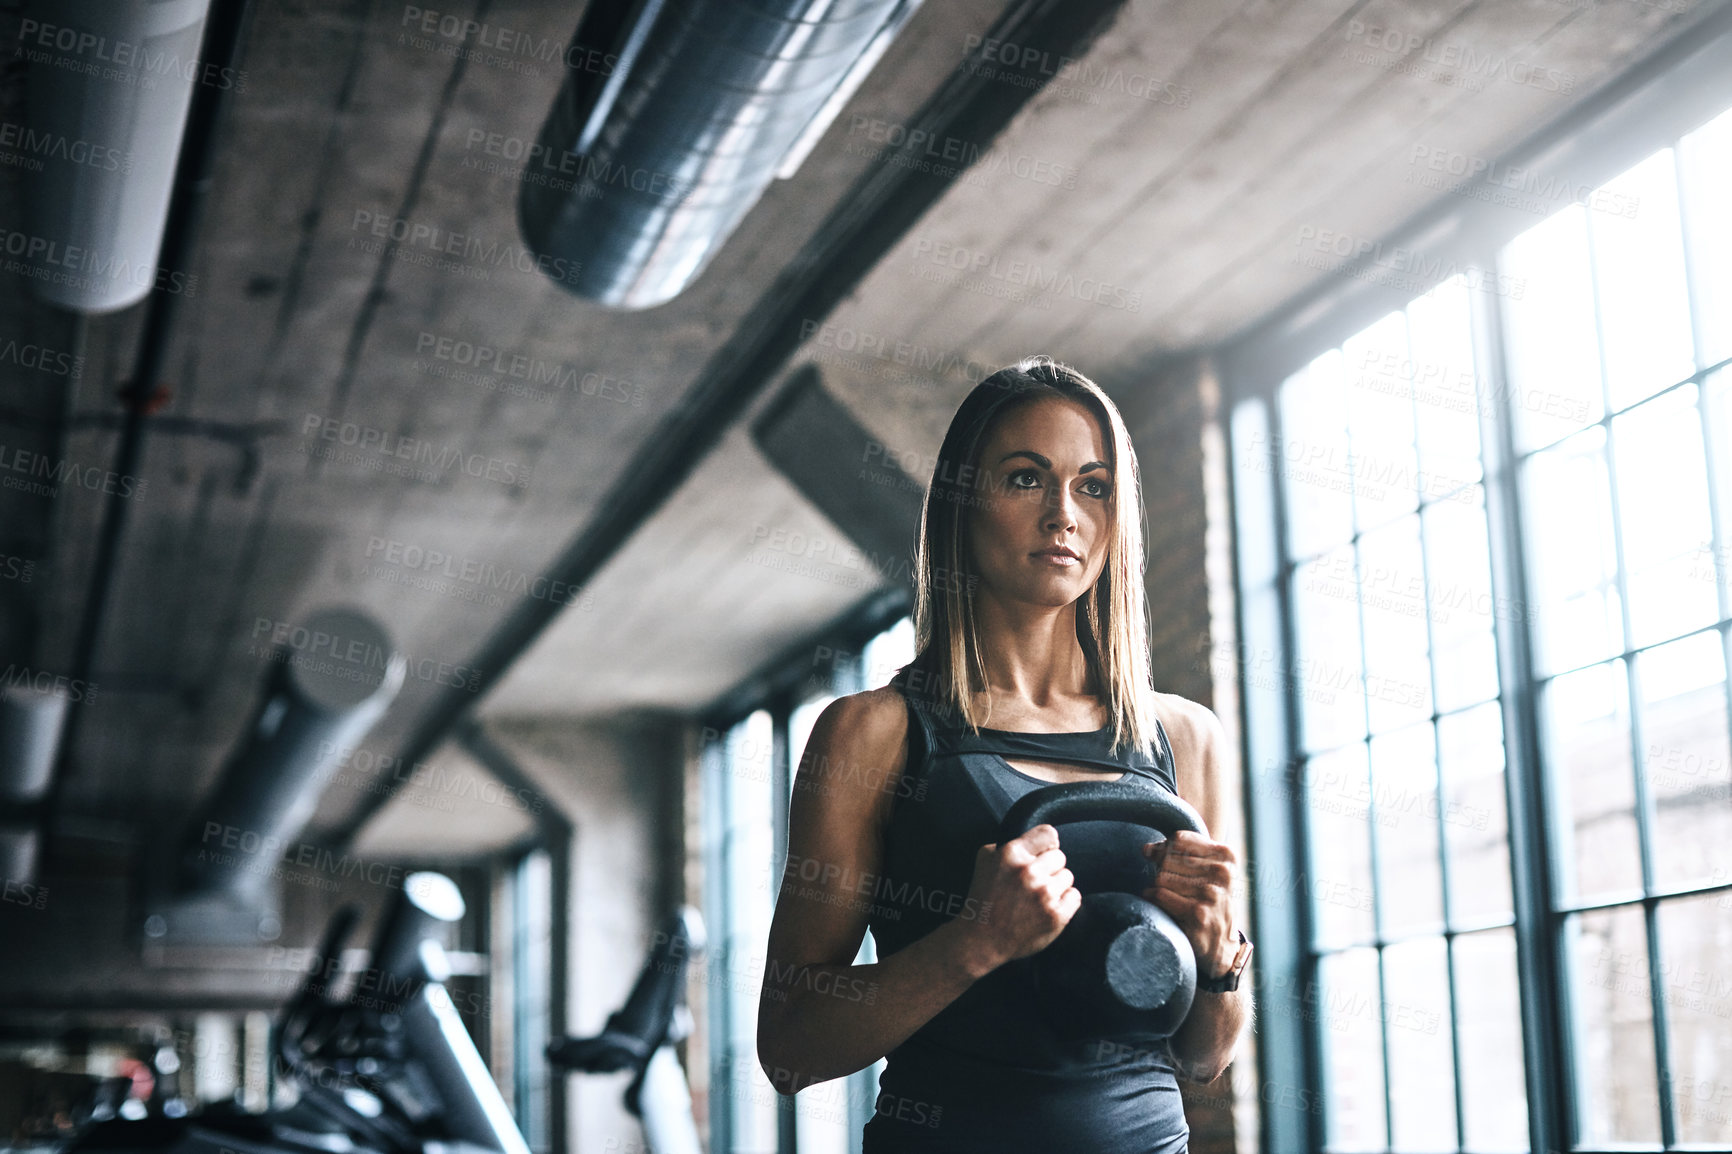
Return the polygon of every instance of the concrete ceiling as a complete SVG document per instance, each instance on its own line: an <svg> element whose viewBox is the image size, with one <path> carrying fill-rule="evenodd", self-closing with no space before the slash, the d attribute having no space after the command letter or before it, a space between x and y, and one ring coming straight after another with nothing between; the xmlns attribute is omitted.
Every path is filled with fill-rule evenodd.
<svg viewBox="0 0 1732 1154"><path fill-rule="evenodd" d="M604 310L510 265L439 270L371 250L368 221L398 218L515 245L516 174L486 170L485 134L533 140L560 81L547 65L460 59L401 40L406 7L381 0L259 0L198 250L199 293L181 304L163 409L150 437L94 680L102 691L82 715L64 803L77 813L130 815L178 813L209 783L242 728L266 667L258 634L335 601L360 605L386 623L416 670L368 748L396 749L432 704L619 480L658 485L633 458L861 177L888 162L885 143L977 50L1004 0L932 0L921 9L794 178L774 185L696 285L667 305L637 314ZM1146 387L1157 361L1228 338L1324 275L1292 258L1303 228L1380 237L1439 194L1417 178L1416 146L1488 158L1552 120L1708 10L1686 4L1296 0L1130 0L1085 58L1035 94L999 139L944 142L974 166L889 250L783 370L813 361L829 387L891 451L929 462L954 406L980 372L1038 350L1067 359L1115 391ZM535 716L699 709L784 648L885 584L834 550L800 557L813 539L844 539L757 450L743 425L730 431L487 696L484 713ZM5 552L36 562L36 580L0 589L0 603L35 604L44 623L33 651L43 668L66 669L83 610L101 495L72 489L52 499L0 490ZM90 324L85 366L68 410L67 381L5 364L4 441L99 466L113 460L113 392L130 372L137 311ZM324 438L350 424L492 461L494 475L391 473L384 455ZM440 342L486 346L546 367L566 385L465 379ZM579 9L542 0L480 0L477 15L544 38L567 39ZM1 338L34 332L69 347L75 331L6 277ZM1061 63L1035 44L999 51L992 82L1032 91ZM367 800L364 783L329 790L317 823L335 827ZM21 206L16 168L0 168L0 214ZM0 93L8 121L24 116L16 67Z"/></svg>

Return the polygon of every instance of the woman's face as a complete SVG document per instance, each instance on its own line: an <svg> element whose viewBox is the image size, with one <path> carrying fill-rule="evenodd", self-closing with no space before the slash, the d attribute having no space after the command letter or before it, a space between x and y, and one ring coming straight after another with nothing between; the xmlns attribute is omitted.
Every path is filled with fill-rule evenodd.
<svg viewBox="0 0 1732 1154"><path fill-rule="evenodd" d="M981 500L969 510L966 531L981 585L1004 599L1056 607L1074 602L1092 587L1104 565L1114 510L1111 472L1100 429L1087 408L1067 399L1049 398L1023 405L998 421L985 443L979 460ZM1052 554L1055 548L1074 555Z"/></svg>

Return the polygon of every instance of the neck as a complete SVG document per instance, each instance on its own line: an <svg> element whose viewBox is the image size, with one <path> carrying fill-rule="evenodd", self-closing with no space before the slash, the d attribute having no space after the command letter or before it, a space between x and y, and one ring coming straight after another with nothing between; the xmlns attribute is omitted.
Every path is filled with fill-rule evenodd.
<svg viewBox="0 0 1732 1154"><path fill-rule="evenodd" d="M986 704L1021 703L1034 710L1054 708L1095 696L1084 653L1076 632L1077 602L1057 607L1001 601L985 591L976 600L975 617L986 678Z"/></svg>

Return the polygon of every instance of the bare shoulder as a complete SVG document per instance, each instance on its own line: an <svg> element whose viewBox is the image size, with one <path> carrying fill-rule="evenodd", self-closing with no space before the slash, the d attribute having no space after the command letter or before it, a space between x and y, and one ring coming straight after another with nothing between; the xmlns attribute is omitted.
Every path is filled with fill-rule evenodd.
<svg viewBox="0 0 1732 1154"><path fill-rule="evenodd" d="M1226 733L1219 718L1209 707L1181 696L1156 691L1153 697L1161 722L1173 746L1175 758L1182 764L1203 765L1220 756Z"/></svg>
<svg viewBox="0 0 1732 1154"><path fill-rule="evenodd" d="M869 906L857 899L860 879L878 875L882 859L882 835L906 756L907 721L901 695L892 688L846 695L828 704L816 718L795 776L789 814L787 862L769 934L768 957L779 962L848 964L855 956L867 926Z"/></svg>
<svg viewBox="0 0 1732 1154"><path fill-rule="evenodd" d="M843 748L876 764L887 765L904 748L909 723L906 704L900 692L892 687L886 687L841 696L826 706L815 722L809 747L818 747L829 751Z"/></svg>
<svg viewBox="0 0 1732 1154"><path fill-rule="evenodd" d="M1224 778L1227 768L1225 731L1219 718L1209 707L1174 694L1155 692L1153 696L1156 709L1172 747L1178 796L1195 806L1210 830L1220 830L1225 819L1229 784Z"/></svg>
<svg viewBox="0 0 1732 1154"><path fill-rule="evenodd" d="M905 702L897 689L887 687L845 695L828 704L816 719L795 777L796 810L802 793L823 800L825 809L849 811L872 810L880 821L887 816L886 804L905 765L909 719Z"/></svg>

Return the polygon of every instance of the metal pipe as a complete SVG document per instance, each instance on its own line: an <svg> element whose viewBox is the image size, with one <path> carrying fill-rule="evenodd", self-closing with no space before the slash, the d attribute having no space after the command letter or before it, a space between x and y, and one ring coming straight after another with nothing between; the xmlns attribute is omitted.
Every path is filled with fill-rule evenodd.
<svg viewBox="0 0 1732 1154"><path fill-rule="evenodd" d="M406 662L377 621L355 609L328 609L310 616L275 653L267 690L244 742L230 760L210 800L189 827L182 845L177 889L181 897L226 895L245 905L256 902L284 850L311 818L329 774L353 750L385 711L405 679Z"/></svg>
<svg viewBox="0 0 1732 1154"><path fill-rule="evenodd" d="M875 59L918 5L918 0L640 0L636 5L593 3L573 39L573 44L615 43L607 69L571 68L538 140L536 180L524 180L519 200L520 224L527 243L546 258L541 265L566 289L609 305L642 309L668 301L695 280L768 187L792 150L808 145L838 108L837 93L864 77L861 62Z"/></svg>
<svg viewBox="0 0 1732 1154"><path fill-rule="evenodd" d="M211 84L195 85L179 152L158 263L167 268L187 267L213 169L217 121L231 89ZM157 387L181 293L158 290L149 294L134 371L122 394L125 416L113 470L119 476L138 476L142 460L146 422L157 395ZM130 515L130 503L117 486L101 526L73 661L73 680L89 683L102 634L119 551ZM225 75L239 58L252 0L213 0L204 24L205 66ZM75 700L67 713L44 819L49 821L56 812L72 759L83 703Z"/></svg>

